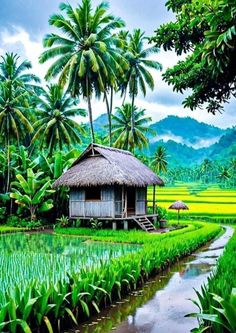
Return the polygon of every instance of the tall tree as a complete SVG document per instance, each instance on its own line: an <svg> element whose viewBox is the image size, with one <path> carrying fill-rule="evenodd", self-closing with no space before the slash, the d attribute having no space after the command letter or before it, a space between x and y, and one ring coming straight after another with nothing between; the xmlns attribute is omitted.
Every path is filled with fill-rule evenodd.
<svg viewBox="0 0 236 333"><path fill-rule="evenodd" d="M40 79L35 75L31 73L26 72L33 67L30 61L26 60L25 60L19 63L19 61L20 57L16 54L12 53L7 53L3 56L1 56L0 67L0 80L1 82L5 82L10 81L13 86L16 87L21 87L25 90L29 91L33 88L35 88L35 83L40 83Z"/></svg>
<svg viewBox="0 0 236 333"><path fill-rule="evenodd" d="M40 62L43 63L48 60L58 58L50 67L45 78L50 79L59 75L59 83L63 86L67 84L72 96L78 96L80 93L87 101L90 122L91 136L92 143L95 141L91 100L92 96L100 97L100 95L106 91L107 83L113 81L116 76L116 71L123 71L125 60L121 55L119 50L116 46L117 38L112 34L115 29L123 27L124 23L121 19L107 13L108 8L108 4L104 2L97 6L95 10L92 9L91 0L82 0L82 4L74 9L69 3L61 3L60 8L64 14L53 14L49 20L49 24L61 30L61 35L53 33L48 35L44 38L44 46L48 48L40 57Z"/></svg>
<svg viewBox="0 0 236 333"><path fill-rule="evenodd" d="M132 105L127 103L121 107L117 107L115 115L112 116L113 123L112 126L113 129L112 134L115 140L114 147L129 150L133 152L136 148L142 149L142 148L147 146L148 142L147 134L154 134L154 132L150 129L149 125L151 121L150 117L145 116L145 110L134 107L134 112ZM133 130L131 124L132 122L132 116L134 119Z"/></svg>
<svg viewBox="0 0 236 333"><path fill-rule="evenodd" d="M219 170L219 173L217 177L222 183L223 181L223 183L226 188L227 181L230 179L230 175L228 167L224 166L221 166Z"/></svg>
<svg viewBox="0 0 236 333"><path fill-rule="evenodd" d="M86 116L86 111L77 107L78 101L70 96L57 84L48 85L48 91L44 90L41 97L36 97L36 101L38 104L38 111L39 119L34 123L35 133L32 139L32 144L38 141L40 150L45 142L50 154L58 148L62 150L65 145L69 147L73 144L78 144L82 142L79 134L84 134L83 127L76 122L72 117L79 116Z"/></svg>
<svg viewBox="0 0 236 333"><path fill-rule="evenodd" d="M183 103L186 108L195 109L202 107L204 103L207 103L207 109L214 114L218 111L222 110L224 102L228 101L231 96L235 96L236 92L236 69L235 65L236 49L236 4L235 0L203 0L199 1L193 0L186 1L180 0L169 0L166 5L168 10L172 10L175 15L175 20L162 25L156 30L155 35L151 40L155 42L158 47L162 47L166 50L173 50L179 55L186 53L186 57L171 68L167 69L163 76L165 81L169 84L173 85L174 90L182 93L186 90L191 89L193 93L185 99Z"/></svg>
<svg viewBox="0 0 236 333"><path fill-rule="evenodd" d="M167 171L168 162L167 161L167 155L166 150L164 147L160 146L156 149L155 155L151 164L152 164L153 168L158 174L161 173L166 173Z"/></svg>
<svg viewBox="0 0 236 333"><path fill-rule="evenodd" d="M27 113L30 108L29 102L33 93L33 89L32 88L35 82L38 83L39 79L35 76L26 72L31 66L30 62L26 61L19 63L19 57L14 54L10 54L6 53L6 55L1 57L0 68L0 128L1 140L7 152L8 164L8 169L5 189L8 193L10 185L10 144L20 144L25 137L27 133L31 133L33 130L32 126L29 121Z"/></svg>
<svg viewBox="0 0 236 333"><path fill-rule="evenodd" d="M128 89L131 100L132 110L134 111L135 108L135 98L138 94L140 90L145 97L147 89L146 86L152 90L154 89L154 81L153 77L151 73L148 69L152 69L161 70L161 64L157 61L149 59L150 55L155 54L159 52L158 48L154 46L149 47L145 47L145 40L147 39L144 34L140 29L135 29L133 34L125 34L124 32L120 34L120 38L124 43L124 55L127 60L129 64L129 68L125 74L125 78L121 86L121 91L125 97ZM131 123L132 127L132 130L134 130L134 112L132 114L132 119Z"/></svg>

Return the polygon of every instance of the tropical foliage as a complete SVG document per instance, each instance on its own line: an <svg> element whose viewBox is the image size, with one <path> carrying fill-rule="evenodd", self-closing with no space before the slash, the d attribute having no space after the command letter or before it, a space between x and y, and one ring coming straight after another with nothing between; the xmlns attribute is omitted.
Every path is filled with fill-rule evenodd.
<svg viewBox="0 0 236 333"><path fill-rule="evenodd" d="M59 82L62 86L67 85L73 97L80 95L87 100L91 131L91 141L95 141L91 100L93 96L99 97L107 90L109 86L114 86L116 81L117 73L122 73L127 67L126 62L116 45L119 41L113 34L115 30L124 26L124 22L119 18L107 13L108 5L104 1L93 10L90 0L83 0L81 5L74 9L67 3L61 3L60 8L66 15L56 14L52 15L49 21L49 24L61 30L62 35L53 33L46 36L44 40L44 46L48 48L40 57L40 62L43 63L48 60L57 57L57 59L49 69L45 78L50 79L59 75Z"/></svg>
<svg viewBox="0 0 236 333"><path fill-rule="evenodd" d="M80 5L74 8L66 2L60 5L60 13L51 15L49 23L56 31L45 36L44 41L45 50L40 57L40 63L52 61L46 75L46 80L50 81L46 87L42 87L38 77L30 73L31 63L26 60L21 61L17 54L8 53L0 58L0 156L1 211L2 221L9 213L19 214L23 218L27 218L27 207L32 220L37 212L37 218L42 218L45 214L33 198L36 193L26 193L26 184L29 180L29 171L36 175L40 175L40 179L52 179L46 191L47 195L41 197L43 207L50 207L50 215L55 218L68 213L68 194L65 188L50 192L50 186L73 162L86 145L92 141L103 142L108 139L94 132L93 125L92 98L103 98L107 109L108 119L107 123L109 143L134 151L137 148L142 149L148 142L145 134L151 131L147 128L151 118L145 116L145 111L137 108L133 102L140 88L142 92L146 94L145 82L150 89L154 87L152 75L146 68L153 68L160 69L160 63L149 60L149 55L159 51L154 47L144 48L145 36L140 30L135 30L133 34L120 31L125 25L122 19L110 14L108 10L108 4L103 2L93 9L91 0L83 0ZM138 76L135 84L138 88L132 91L132 104L125 105L112 117L113 102L114 94L124 94L127 89L131 94L131 88L134 77L134 70ZM88 112L80 107L79 99L86 99L89 118L91 140L88 139L89 135L88 125L80 121ZM122 112L125 119L119 119ZM133 121L136 125L131 131Z"/></svg>
<svg viewBox="0 0 236 333"><path fill-rule="evenodd" d="M152 69L161 70L161 64L157 61L148 59L150 55L158 53L159 49L153 46L145 48L145 42L146 38L143 32L139 29L135 29L132 34L128 33L122 35L121 38L124 44L124 55L127 60L129 65L128 69L125 73L124 81L121 81L121 91L125 98L128 90L131 100L131 105L132 109L131 118L131 128L134 133L135 121L135 98L138 94L140 90L144 96L146 96L147 86L152 90L154 89L154 80L151 73L148 69Z"/></svg>
<svg viewBox="0 0 236 333"><path fill-rule="evenodd" d="M156 151L155 155L152 162L153 169L159 174L160 173L166 173L167 171L167 164L168 166L166 150L161 146L159 146Z"/></svg>
<svg viewBox="0 0 236 333"><path fill-rule="evenodd" d="M37 113L39 119L34 124L35 133L32 139L31 144L39 141L39 149L42 149L44 142L50 154L58 149L62 150L65 145L70 148L73 145L78 145L82 143L80 135L85 133L82 126L76 121L70 118L77 116L85 116L87 111L75 107L79 101L67 95L59 85L55 84L49 86L48 87L48 91L42 90L41 97L35 96L38 106Z"/></svg>
<svg viewBox="0 0 236 333"><path fill-rule="evenodd" d="M20 174L16 174L17 181L12 182L12 192L10 195L11 198L15 199L17 204L22 206L28 209L30 212L31 221L35 219L38 212L44 212L50 210L53 206L52 199L47 199L45 198L55 191L49 189L51 185L51 180L49 179L42 178L43 172L38 172L35 174L32 169L27 169L27 177L25 178Z"/></svg>
<svg viewBox="0 0 236 333"><path fill-rule="evenodd" d="M176 20L163 24L156 30L155 35L151 40L155 42L158 47L162 47L166 50L174 50L178 55L187 54L184 60L180 60L176 65L166 71L163 76L164 80L170 84L172 84L175 91L182 92L188 89L192 89L192 94L185 99L183 103L185 107L196 109L206 103L208 111L214 114L218 111L223 111L223 104L235 95L235 77L236 73L234 64L235 54L236 28L235 20L236 14L236 5L234 0L229 0L211 1L205 0L199 1L193 0L185 2L181 0L169 0L166 4L167 8L175 14Z"/></svg>
<svg viewBox="0 0 236 333"><path fill-rule="evenodd" d="M153 132L148 126L151 121L150 117L145 116L145 109L139 109L136 107L128 103L126 103L121 107L117 107L115 115L112 116L113 123L112 128L112 135L115 139L114 146L118 148L134 151L135 147L142 149L143 147L147 147L148 143L148 139L146 135L149 133L153 134ZM132 126L132 120L133 122L133 129Z"/></svg>

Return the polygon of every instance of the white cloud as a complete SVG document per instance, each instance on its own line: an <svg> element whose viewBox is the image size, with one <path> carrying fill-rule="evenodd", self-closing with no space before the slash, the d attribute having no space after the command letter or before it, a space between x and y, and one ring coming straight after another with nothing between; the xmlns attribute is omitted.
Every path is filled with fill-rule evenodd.
<svg viewBox="0 0 236 333"><path fill-rule="evenodd" d="M138 107L145 108L154 121L160 120L170 115L176 115L180 117L191 117L199 121L225 128L235 125L235 117L232 108L228 107L223 115L218 114L214 116L203 109L201 110L191 111L188 109L184 109L180 101L179 97L175 99L172 87L168 86L161 78L161 73L156 71L152 71L155 82L155 88L154 92L148 91L146 98L142 97L141 95L137 97L136 104ZM0 53L2 54L6 51L13 51L17 53L31 61L33 66L33 72L43 79L47 69L50 65L51 61L44 64L39 64L38 59L43 50L42 40L43 36L35 36L33 41L28 32L21 27L13 27L13 32L6 29L0 33L0 39L1 43L0 48ZM162 51L151 58L158 60L163 66L163 71L167 68L172 66L178 62L181 58L176 56L174 52L166 52ZM106 112L105 103L102 101L93 100L93 114L95 118ZM114 106L120 106L122 102L121 96L115 96ZM87 104L81 100L81 107L87 108ZM170 103L168 103L168 96L170 96ZM159 93L162 98L158 99ZM77 121L81 121L79 117Z"/></svg>
<svg viewBox="0 0 236 333"><path fill-rule="evenodd" d="M44 77L49 64L39 64L38 58L43 51L42 36L36 37L34 41L31 38L28 32L26 32L23 28L19 27L13 27L13 33L7 30L3 30L0 35L3 49L10 52L11 51L17 52L19 54L23 57L31 61L33 68L33 72L37 75L42 79Z"/></svg>

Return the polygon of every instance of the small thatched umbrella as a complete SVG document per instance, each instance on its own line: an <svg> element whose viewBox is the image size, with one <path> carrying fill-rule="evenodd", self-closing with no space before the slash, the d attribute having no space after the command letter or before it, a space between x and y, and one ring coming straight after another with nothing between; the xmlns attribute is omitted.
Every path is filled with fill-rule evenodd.
<svg viewBox="0 0 236 333"><path fill-rule="evenodd" d="M182 210L189 210L188 206L183 202L181 201L177 201L173 203L169 208L169 209L173 209L178 211L178 221L178 225L179 223L180 213L179 211Z"/></svg>

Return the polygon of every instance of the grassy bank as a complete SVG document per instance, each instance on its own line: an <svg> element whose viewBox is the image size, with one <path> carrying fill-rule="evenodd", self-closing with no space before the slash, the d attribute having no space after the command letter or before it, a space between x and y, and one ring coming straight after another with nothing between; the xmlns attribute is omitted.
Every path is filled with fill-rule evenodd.
<svg viewBox="0 0 236 333"><path fill-rule="evenodd" d="M26 229L28 228L20 227L13 227L4 225L0 225L0 234L6 234L20 232L28 230Z"/></svg>
<svg viewBox="0 0 236 333"><path fill-rule="evenodd" d="M159 240L161 240L177 236L178 235L182 235L191 231L197 230L203 226L202 222L196 221L187 225L183 223L184 228L177 229L167 233L157 234L152 234L146 233L140 230L131 230L127 231L121 230L114 231L110 229L95 230L91 228L56 228L54 233L64 235L84 236L91 239L95 241L114 242L129 243L136 244L155 243Z"/></svg>
<svg viewBox="0 0 236 333"><path fill-rule="evenodd" d="M226 332L235 333L236 331L236 262L235 258L236 248L236 228L234 234L228 243L224 251L223 256L220 257L215 273L209 278L207 286L203 286L201 293L198 294L198 301L201 311L198 315L202 329L208 327L207 332L222 333Z"/></svg>

